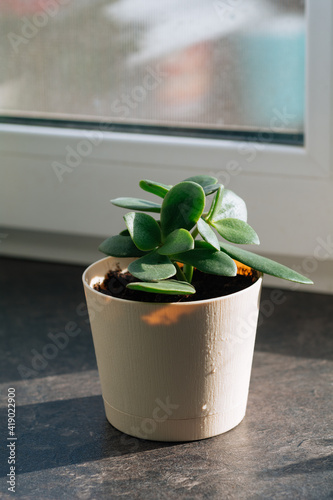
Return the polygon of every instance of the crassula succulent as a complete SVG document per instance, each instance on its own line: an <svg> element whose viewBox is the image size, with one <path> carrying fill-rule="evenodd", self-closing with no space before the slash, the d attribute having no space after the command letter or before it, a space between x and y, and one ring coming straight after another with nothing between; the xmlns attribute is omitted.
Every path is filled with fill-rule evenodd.
<svg viewBox="0 0 333 500"><path fill-rule="evenodd" d="M128 288L147 292L180 295L194 294L196 290L191 283L194 268L204 273L231 277L237 274L236 260L258 271L288 280L311 285L311 280L289 268L269 259L230 244L260 244L256 231L247 223L247 211L245 202L237 195L220 184L216 178L205 175L198 175L184 180L173 186L146 180L140 181L140 188L161 198L160 203L134 198L117 198L111 201L114 205L131 210L123 216L127 228L118 235L109 237L100 245L99 250L108 256L138 258L129 264L128 271L141 281L128 284ZM159 220L144 212L159 214Z"/></svg>

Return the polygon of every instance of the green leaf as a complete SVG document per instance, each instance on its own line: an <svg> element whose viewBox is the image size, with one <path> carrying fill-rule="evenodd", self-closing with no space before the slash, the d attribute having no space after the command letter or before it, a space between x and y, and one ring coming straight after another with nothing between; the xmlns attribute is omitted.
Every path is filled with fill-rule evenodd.
<svg viewBox="0 0 333 500"><path fill-rule="evenodd" d="M140 250L147 251L152 250L158 246L161 242L161 232L160 227L155 219L149 215L144 213L130 212L124 216L124 218L126 225L134 243Z"/></svg>
<svg viewBox="0 0 333 500"><path fill-rule="evenodd" d="M215 185L211 185L204 187L204 191L206 196L212 194L218 190L221 185L219 184L213 184Z"/></svg>
<svg viewBox="0 0 333 500"><path fill-rule="evenodd" d="M185 229L181 228L174 231L167 236L164 243L157 251L162 255L169 255L190 250L194 248L194 241L192 235Z"/></svg>
<svg viewBox="0 0 333 500"><path fill-rule="evenodd" d="M197 225L199 233L205 241L211 244L215 249L220 250L219 242L217 237L215 233L209 225L202 218L201 217L197 223Z"/></svg>
<svg viewBox="0 0 333 500"><path fill-rule="evenodd" d="M216 251L215 247L214 247L209 243L205 241L199 240L195 240L195 249L205 249L210 250L215 252Z"/></svg>
<svg viewBox="0 0 333 500"><path fill-rule="evenodd" d="M127 288L147 292L156 293L160 293L172 295L186 295L195 294L196 290L193 286L186 282L174 280L163 280L165 281L153 282L145 282L131 283L127 285Z"/></svg>
<svg viewBox="0 0 333 500"><path fill-rule="evenodd" d="M145 200L134 198L130 198L122 197L111 200L111 203L116 206L128 209L136 210L141 211L145 211L159 213L161 210L161 205L156 203Z"/></svg>
<svg viewBox="0 0 333 500"><path fill-rule="evenodd" d="M189 231L196 224L204 210L205 202L205 194L203 188L197 183L189 181L185 181L175 185L167 194L163 200L161 214L161 223L162 233L164 238L176 229L183 228Z"/></svg>
<svg viewBox="0 0 333 500"><path fill-rule="evenodd" d="M243 199L230 190L224 189L223 194L222 202L219 211L217 209L214 214L214 217L209 217L215 221L219 220L223 218L234 218L242 220L247 223L247 210L246 205Z"/></svg>
<svg viewBox="0 0 333 500"><path fill-rule="evenodd" d="M125 236L130 236L130 234L128 230L129 229L126 229L122 231L118 234L120 235Z"/></svg>
<svg viewBox="0 0 333 500"><path fill-rule="evenodd" d="M162 198L164 198L167 193L172 187L171 185L167 185L149 180L141 180L139 184L142 189L146 191L161 197Z"/></svg>
<svg viewBox="0 0 333 500"><path fill-rule="evenodd" d="M176 273L176 268L167 256L161 255L156 252L151 252L143 257L134 261L130 263L128 267L128 271L134 276L138 278L143 281L156 281L166 279L175 275Z"/></svg>
<svg viewBox="0 0 333 500"><path fill-rule="evenodd" d="M237 267L234 261L223 252L201 248L178 254L172 256L172 259L179 262L190 265L205 273L226 276L235 276L237 273Z"/></svg>
<svg viewBox="0 0 333 500"><path fill-rule="evenodd" d="M204 189L209 186L216 184L218 181L218 179L214 177L206 175L196 175L198 176L193 176L186 179L183 181L189 181L194 182L202 186Z"/></svg>
<svg viewBox="0 0 333 500"><path fill-rule="evenodd" d="M227 240L237 244L260 244L259 238L257 234L251 226L245 222L241 220L232 218L225 218L218 221L211 221L211 225L216 228L220 235Z"/></svg>
<svg viewBox="0 0 333 500"><path fill-rule="evenodd" d="M236 260L261 272L280 278L295 282L306 284L313 284L313 282L308 278L287 267L267 258L254 254L253 253L223 242L222 244L220 241L220 249Z"/></svg>
<svg viewBox="0 0 333 500"><path fill-rule="evenodd" d="M130 236L117 235L106 239L107 240L103 241L99 247L99 251L109 256L118 257L140 257L146 254L137 248L134 244Z"/></svg>
<svg viewBox="0 0 333 500"><path fill-rule="evenodd" d="M211 205L210 209L206 218L207 221L213 220L221 210L223 196L224 190L224 186L220 185L218 191L214 197Z"/></svg>

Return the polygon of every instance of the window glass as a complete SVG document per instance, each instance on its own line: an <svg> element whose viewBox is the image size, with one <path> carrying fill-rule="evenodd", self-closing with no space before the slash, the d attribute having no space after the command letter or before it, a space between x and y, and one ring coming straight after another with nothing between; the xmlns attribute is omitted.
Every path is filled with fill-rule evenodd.
<svg viewBox="0 0 333 500"><path fill-rule="evenodd" d="M1 35L0 113L4 119L12 117L53 119L94 123L108 122L131 125L136 124L182 128L257 132L269 130L282 134L303 134L304 127L305 8L302 0L20 0L0 0L1 18Z"/></svg>

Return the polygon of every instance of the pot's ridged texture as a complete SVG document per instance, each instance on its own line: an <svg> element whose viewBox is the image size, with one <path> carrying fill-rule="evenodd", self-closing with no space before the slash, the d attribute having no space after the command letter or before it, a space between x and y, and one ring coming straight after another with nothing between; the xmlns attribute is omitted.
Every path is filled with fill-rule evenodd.
<svg viewBox="0 0 333 500"><path fill-rule="evenodd" d="M130 260L108 258L95 263L86 270L83 278L107 418L117 429L134 436L152 440L171 441L195 440L209 437L225 432L239 424L245 415L260 299L261 277L250 287L234 294L210 300L194 302L169 304L157 304L121 300L100 294L90 287L91 280L97 276L104 277L107 271L119 264L121 268L126 268Z"/></svg>

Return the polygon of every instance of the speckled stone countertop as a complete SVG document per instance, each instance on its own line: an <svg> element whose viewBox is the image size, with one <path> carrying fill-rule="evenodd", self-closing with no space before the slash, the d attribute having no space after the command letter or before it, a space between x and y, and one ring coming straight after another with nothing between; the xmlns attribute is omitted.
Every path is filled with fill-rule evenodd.
<svg viewBox="0 0 333 500"><path fill-rule="evenodd" d="M130 438L113 428L105 418L89 323L86 315L81 281L82 267L7 259L1 259L1 346L0 361L1 383L1 473L0 498L40 499L116 499L171 500L194 499L333 499L332 450L333 440L332 417L333 342L333 297L329 295L263 289L261 313L254 358L247 414L240 425L226 434L202 441L186 443L159 443ZM16 388L15 494L8 491L7 391L9 387ZM67 329L76 335L56 335Z"/></svg>

